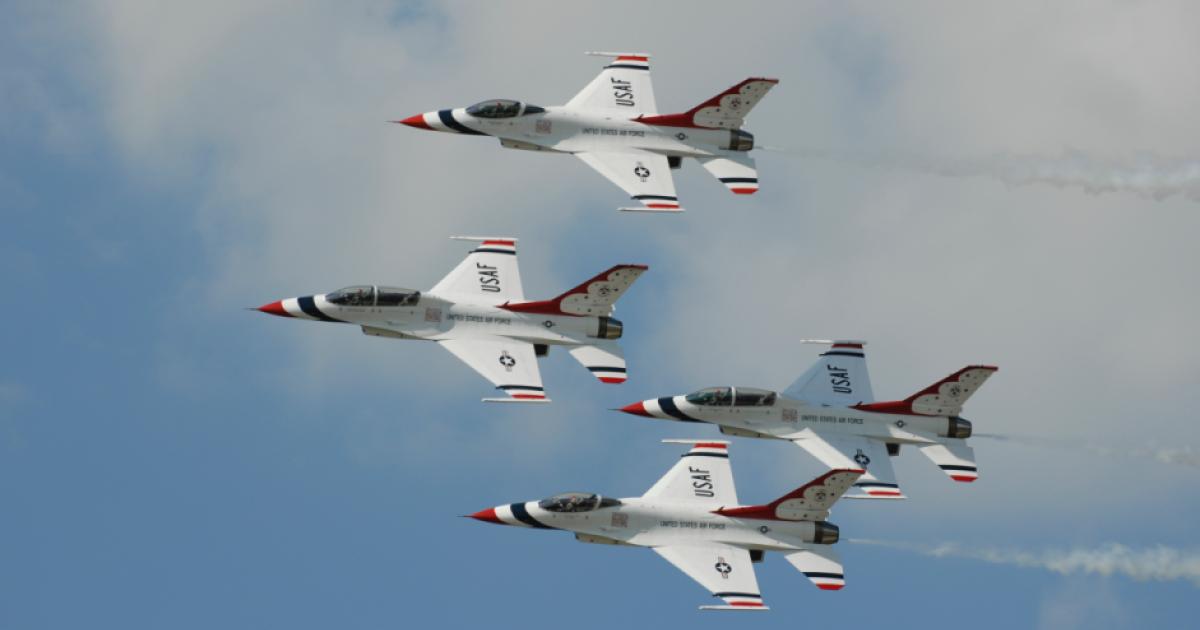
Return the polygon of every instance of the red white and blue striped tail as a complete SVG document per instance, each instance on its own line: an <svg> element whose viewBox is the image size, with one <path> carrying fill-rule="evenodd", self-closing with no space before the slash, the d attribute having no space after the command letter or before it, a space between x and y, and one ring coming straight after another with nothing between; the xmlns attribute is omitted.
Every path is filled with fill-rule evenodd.
<svg viewBox="0 0 1200 630"><path fill-rule="evenodd" d="M732 192L741 195L750 195L758 191L759 186L755 163L751 156L743 154L730 154L724 157L706 158L697 158L703 167L707 170Z"/></svg>
<svg viewBox="0 0 1200 630"><path fill-rule="evenodd" d="M845 584L842 564L836 551L826 545L813 545L803 550L785 554L785 559L812 581L817 587L823 590L841 590Z"/></svg>
<svg viewBox="0 0 1200 630"><path fill-rule="evenodd" d="M974 482L978 477L976 463L973 448L961 439L952 439L946 438L943 443L919 447L920 452L938 465L946 475L955 481L966 483Z"/></svg>
<svg viewBox="0 0 1200 630"><path fill-rule="evenodd" d="M591 345L577 346L569 349L568 352L585 367L601 382L609 384L617 384L625 382L627 378L626 363L621 349L614 341L606 341Z"/></svg>

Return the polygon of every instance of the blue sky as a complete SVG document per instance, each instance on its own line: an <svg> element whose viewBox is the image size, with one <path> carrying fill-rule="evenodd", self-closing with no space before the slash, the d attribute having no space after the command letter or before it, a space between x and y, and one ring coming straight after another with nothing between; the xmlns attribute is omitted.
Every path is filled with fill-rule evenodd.
<svg viewBox="0 0 1200 630"><path fill-rule="evenodd" d="M851 3L766 4L731 17L721 5L693 16L630 4L576 5L210 3L169 8L82 2L10 6L0 31L0 307L7 314L0 393L0 626L18 628L133 627L353 627L500 625L729 624L729 616L696 613L707 594L650 551L580 545L564 534L494 527L458 517L484 507L571 490L640 495L677 456L661 438L713 436L716 432L607 412L634 400L726 383L783 388L816 357L805 337L865 337L877 396L904 396L969 362L997 363L1001 369L966 409L978 430L1021 437L1024 442L977 440L982 480L963 487L911 454L895 464L911 498L902 504L847 503L833 513L845 537L1034 554L1120 545L1178 552L1183 578L1144 580L843 543L848 588L821 593L777 556L758 567L769 614L736 618L744 626L857 625L1095 628L1188 624L1196 587L1198 349L1196 146L1195 8L1188 4L975 8L919 3L903 9ZM547 297L618 261L651 265L620 306L632 380L603 387L560 352L542 366L554 404L535 408L480 405L487 385L436 346L367 338L351 328L278 320L242 309L280 298L364 282L428 288L465 253L456 232L519 236L526 293ZM678 174L684 217L620 215L621 192L569 159L504 151L488 140L418 133L383 121L498 96L561 104L599 69L584 49L650 50L658 104L680 111L750 74L782 79L749 120L761 142L791 151L759 154L763 192L736 199L692 164ZM791 445L735 440L731 453L742 501L768 501L821 472ZM1156 168L1131 184L1124 168L1150 156Z"/></svg>

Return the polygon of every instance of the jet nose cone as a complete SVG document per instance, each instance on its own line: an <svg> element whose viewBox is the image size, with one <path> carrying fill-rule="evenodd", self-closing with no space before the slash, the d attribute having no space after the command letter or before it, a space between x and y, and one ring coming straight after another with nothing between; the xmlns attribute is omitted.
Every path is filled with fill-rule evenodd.
<svg viewBox="0 0 1200 630"><path fill-rule="evenodd" d="M292 317L292 315L285 310L281 301L277 301L258 307L258 310L264 313L284 317Z"/></svg>
<svg viewBox="0 0 1200 630"><path fill-rule="evenodd" d="M425 121L424 114L417 114L398 121L392 121L397 123L420 129L433 130Z"/></svg>
<svg viewBox="0 0 1200 630"><path fill-rule="evenodd" d="M621 408L620 411L630 414L647 417L651 417L645 408L644 401L638 401Z"/></svg>
<svg viewBox="0 0 1200 630"><path fill-rule="evenodd" d="M497 516L495 508L489 508L469 515L470 517L480 521L498 524L505 524Z"/></svg>

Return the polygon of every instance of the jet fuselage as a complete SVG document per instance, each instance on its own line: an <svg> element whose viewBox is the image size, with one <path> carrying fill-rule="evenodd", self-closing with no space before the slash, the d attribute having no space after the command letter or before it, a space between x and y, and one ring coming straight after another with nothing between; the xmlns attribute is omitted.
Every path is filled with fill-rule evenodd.
<svg viewBox="0 0 1200 630"><path fill-rule="evenodd" d="M290 298L260 307L261 311L276 315L359 325L367 335L434 341L491 336L501 336L544 345L576 345L604 338L615 339L621 336L622 326L615 318L514 312L495 305L454 301L423 292L412 303L401 306L357 305L341 305L330 301L327 294Z"/></svg>
<svg viewBox="0 0 1200 630"><path fill-rule="evenodd" d="M828 433L837 433L869 437L880 441L898 444L933 444L939 441L935 437L969 437L969 422L956 417L871 412L848 407L814 405L762 390L747 388L712 388L700 392L732 389L731 396L720 404L700 404L687 400L695 395L682 395L646 400L621 408L627 413L649 417L690 422L704 422L719 425L726 434L737 435L742 431L746 436L793 440L801 437L806 429ZM761 397L755 397L758 404L742 405L734 404L739 389L760 393Z"/></svg>
<svg viewBox="0 0 1200 630"><path fill-rule="evenodd" d="M803 549L803 545L835 543L838 538L838 527L826 522L738 518L724 516L704 507L693 504L648 500L639 497L620 499L619 504L580 512L558 512L543 508L544 501L534 501L498 506L470 515L478 520L500 524L571 531L583 542L651 547L697 543L720 543L748 549L770 551L787 551ZM702 465L694 475L703 478Z"/></svg>
<svg viewBox="0 0 1200 630"><path fill-rule="evenodd" d="M686 157L705 157L717 155L723 150L748 151L753 148L753 135L739 130L664 126L645 124L633 119L562 107L549 107L542 111L505 118L479 118L468 113L465 107L420 114L401 121L405 125L431 130L473 135L481 134L497 137L506 148L569 153L588 151L615 151L639 149L669 156Z"/></svg>

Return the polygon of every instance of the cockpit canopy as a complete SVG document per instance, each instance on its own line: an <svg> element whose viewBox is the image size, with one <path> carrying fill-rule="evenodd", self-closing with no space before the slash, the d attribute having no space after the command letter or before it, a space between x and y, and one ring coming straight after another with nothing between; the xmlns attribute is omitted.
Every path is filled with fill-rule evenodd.
<svg viewBox="0 0 1200 630"><path fill-rule="evenodd" d="M511 118L524 115L545 112L544 108L516 101L503 99L493 99L478 103L467 108L465 113L478 118L498 119Z"/></svg>
<svg viewBox="0 0 1200 630"><path fill-rule="evenodd" d="M326 295L326 301L341 306L366 307L374 306L397 307L414 306L419 302L420 292L414 290L380 286L363 285L343 288Z"/></svg>
<svg viewBox="0 0 1200 630"><path fill-rule="evenodd" d="M556 495L538 502L538 506L546 511L562 513L575 513L588 512L598 509L616 506L621 504L620 500L589 493L570 492Z"/></svg>
<svg viewBox="0 0 1200 630"><path fill-rule="evenodd" d="M769 407L775 405L777 394L772 391L746 387L711 387L694 392L685 396L685 400L692 404L702 406L727 407L733 406L746 407Z"/></svg>

